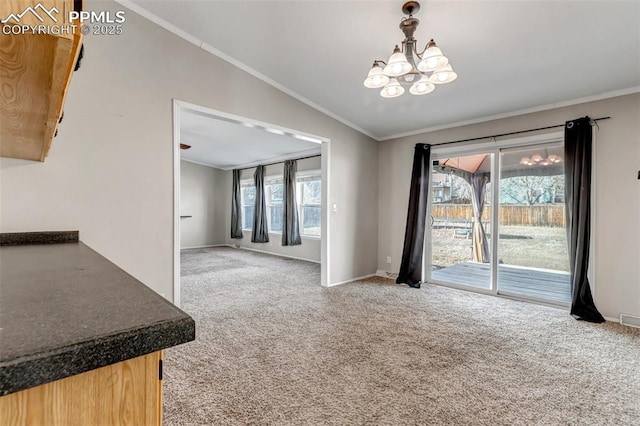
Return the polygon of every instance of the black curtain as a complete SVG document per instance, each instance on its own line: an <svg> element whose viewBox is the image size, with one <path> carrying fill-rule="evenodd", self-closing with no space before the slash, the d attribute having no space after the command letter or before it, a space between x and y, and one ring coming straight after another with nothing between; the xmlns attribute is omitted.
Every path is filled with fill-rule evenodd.
<svg viewBox="0 0 640 426"><path fill-rule="evenodd" d="M301 240L299 228L299 223L296 192L296 182L297 160L288 160L284 162L283 181L283 200L284 198L283 215L282 246L286 246L301 245Z"/></svg>
<svg viewBox="0 0 640 426"><path fill-rule="evenodd" d="M414 154L410 192L404 243L400 269L396 283L401 284L403 283L415 288L419 288L422 280L422 263L428 199L430 191L429 186L430 153L431 145L427 144L417 144L414 149Z"/></svg>
<svg viewBox="0 0 640 426"><path fill-rule="evenodd" d="M234 169L233 172L232 195L231 229L231 238L243 238L242 225L242 210L241 197L240 174L240 169Z"/></svg>
<svg viewBox="0 0 640 426"><path fill-rule="evenodd" d="M592 157L592 129L589 116L566 122L564 147L565 161L565 197L568 247L571 273L572 299L570 314L577 318L592 322L600 323L605 321L595 306L587 276L590 236L590 205Z"/></svg>
<svg viewBox="0 0 640 426"><path fill-rule="evenodd" d="M264 166L257 166L254 176L255 188L255 199L254 218L251 241L255 243L267 243L269 241L266 206L264 183Z"/></svg>

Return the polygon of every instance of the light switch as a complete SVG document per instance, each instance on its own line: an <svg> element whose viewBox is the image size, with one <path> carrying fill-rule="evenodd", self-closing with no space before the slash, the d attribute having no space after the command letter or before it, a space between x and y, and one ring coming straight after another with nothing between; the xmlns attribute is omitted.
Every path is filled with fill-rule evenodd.
<svg viewBox="0 0 640 426"><path fill-rule="evenodd" d="M332 205L332 210L333 212L337 212L337 205L338 204L334 203Z"/></svg>

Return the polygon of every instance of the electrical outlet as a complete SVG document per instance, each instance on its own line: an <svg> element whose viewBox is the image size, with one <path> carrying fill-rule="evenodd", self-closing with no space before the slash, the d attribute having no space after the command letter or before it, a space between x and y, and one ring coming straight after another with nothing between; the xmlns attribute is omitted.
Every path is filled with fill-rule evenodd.
<svg viewBox="0 0 640 426"><path fill-rule="evenodd" d="M386 262L387 264L391 264L392 263L392 259L391 256L387 256L386 258Z"/></svg>

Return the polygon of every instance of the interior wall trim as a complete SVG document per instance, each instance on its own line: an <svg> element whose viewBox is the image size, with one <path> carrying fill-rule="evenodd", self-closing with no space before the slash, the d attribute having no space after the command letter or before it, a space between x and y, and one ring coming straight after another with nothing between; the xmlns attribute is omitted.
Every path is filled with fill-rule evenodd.
<svg viewBox="0 0 640 426"><path fill-rule="evenodd" d="M236 247L235 245L229 244L230 247L241 250L246 250L264 254L270 255L287 258L298 260L305 261L317 264L321 264L321 262L315 260L299 257L278 253L261 250L248 247L239 245Z"/></svg>
<svg viewBox="0 0 640 426"><path fill-rule="evenodd" d="M606 92L600 94L554 103L518 110L505 113L487 116L429 127L406 132L399 133L379 138L378 141L385 141L405 137L413 136L436 131L497 120L533 113L576 105L611 98L632 94L640 92L640 86L633 86L633 87Z"/></svg>
<svg viewBox="0 0 640 426"><path fill-rule="evenodd" d="M376 136L346 119L319 105L296 92L286 87L240 61L208 44L202 40L185 31L163 19L141 6L129 0L114 0L119 4L190 43L223 60L271 86L283 92L289 96L324 114L357 131L377 141L379 140Z"/></svg>
<svg viewBox="0 0 640 426"><path fill-rule="evenodd" d="M356 277L346 280L334 283L329 284L327 287L332 287L340 285L349 283L363 279L370 278L378 275L375 273L371 274L369 274L357 277Z"/></svg>

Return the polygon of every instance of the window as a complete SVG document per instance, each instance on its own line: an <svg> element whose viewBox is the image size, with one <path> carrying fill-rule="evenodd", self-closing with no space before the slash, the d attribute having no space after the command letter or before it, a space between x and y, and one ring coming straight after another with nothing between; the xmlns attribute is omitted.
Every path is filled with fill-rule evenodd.
<svg viewBox="0 0 640 426"><path fill-rule="evenodd" d="M269 180L265 185L266 197L268 213L269 232L281 233L283 228L283 185L282 180L279 179L275 180Z"/></svg>
<svg viewBox="0 0 640 426"><path fill-rule="evenodd" d="M300 205L300 213L301 235L306 236L317 237L321 237L321 178L318 171L313 174L305 175L297 177L298 187L298 194Z"/></svg>
<svg viewBox="0 0 640 426"><path fill-rule="evenodd" d="M242 212L243 225L242 228L244 230L252 230L253 224L254 213L255 205L256 189L252 182L245 182L241 184Z"/></svg>
<svg viewBox="0 0 640 426"><path fill-rule="evenodd" d="M319 169L314 171L298 173L296 178L297 186L297 196L301 235L308 237L321 237L321 178ZM283 229L284 199L284 188L282 176L265 177L265 193L268 227L269 233L281 233ZM243 180L241 184L242 214L243 230L252 230L254 217L256 190L253 180Z"/></svg>

